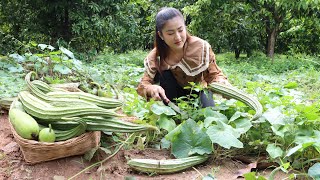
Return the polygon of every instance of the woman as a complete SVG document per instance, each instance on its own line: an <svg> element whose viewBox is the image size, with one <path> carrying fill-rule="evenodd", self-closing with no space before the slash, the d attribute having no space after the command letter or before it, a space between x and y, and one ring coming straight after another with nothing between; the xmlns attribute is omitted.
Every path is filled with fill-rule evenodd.
<svg viewBox="0 0 320 180"><path fill-rule="evenodd" d="M189 86L189 82L202 83L205 87L207 83L218 82L229 84L227 78L216 64L215 56L208 42L205 41L199 38L188 34L183 16L180 11L174 8L169 8L165 7L158 12L156 16L155 48L149 53L144 61L145 68L145 72L137 89L138 94L146 98L147 99L152 98L156 100L163 100L165 104L166 104L178 97L185 96L191 92L182 87ZM204 93L200 93L200 100L203 107L214 106L211 92L207 97Z"/></svg>

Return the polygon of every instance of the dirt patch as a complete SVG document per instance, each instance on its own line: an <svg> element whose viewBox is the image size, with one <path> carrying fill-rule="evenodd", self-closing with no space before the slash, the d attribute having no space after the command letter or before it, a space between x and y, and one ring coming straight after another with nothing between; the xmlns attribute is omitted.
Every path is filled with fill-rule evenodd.
<svg viewBox="0 0 320 180"><path fill-rule="evenodd" d="M121 150L112 158L101 165L91 168L73 179L103 179L122 180L130 177L141 180L147 179L164 180L180 180L193 179L195 180L202 179L202 175L213 174L216 179L226 180L235 179L244 179L236 176L240 169L241 170L248 168L248 165L240 161L228 160L218 161L211 159L200 165L182 172L166 175L156 175L152 176L133 171L126 163L128 157L141 158L164 159L170 158L170 152L165 150L146 149L144 150ZM54 179L57 180L67 179L75 175L87 167L94 163L102 160L108 156L108 155L101 153L93 158L91 162L84 160L83 156L76 156L64 158L47 162L40 163L33 165L28 165L24 160L18 144L15 141L8 123L7 112L3 111L0 115L0 179L11 180L19 179L50 180ZM287 176L282 173L277 173L275 179L283 179ZM259 173L267 177L271 170L264 170Z"/></svg>

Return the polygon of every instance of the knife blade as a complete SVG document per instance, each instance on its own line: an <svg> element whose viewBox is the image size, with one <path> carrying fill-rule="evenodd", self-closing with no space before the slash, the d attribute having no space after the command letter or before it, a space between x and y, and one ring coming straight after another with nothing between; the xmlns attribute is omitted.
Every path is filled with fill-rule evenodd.
<svg viewBox="0 0 320 180"><path fill-rule="evenodd" d="M182 119L187 119L188 118L188 114L184 111L180 109L177 105L170 101L168 104L169 108L170 107L176 112L180 114Z"/></svg>

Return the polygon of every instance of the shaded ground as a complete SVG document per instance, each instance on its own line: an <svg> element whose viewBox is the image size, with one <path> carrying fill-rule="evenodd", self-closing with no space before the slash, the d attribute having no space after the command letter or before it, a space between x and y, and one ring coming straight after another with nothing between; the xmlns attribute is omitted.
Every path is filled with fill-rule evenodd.
<svg viewBox="0 0 320 180"><path fill-rule="evenodd" d="M135 150L126 151L122 150L102 165L96 166L74 178L87 180L103 179L122 180L131 177L141 180L147 179L164 180L190 180L188 179L198 180L202 179L202 175L206 175L213 172L214 177L220 180L243 179L242 177L238 177L239 171L250 169L250 165L237 161L232 160L214 161L210 159L206 162L194 168L191 168L183 172L167 175L160 175L152 176L132 171L128 165L126 165L126 157L148 158L159 159L164 159L168 158L170 153L168 151L148 149L143 151ZM37 164L33 165L29 165L24 162L23 156L18 145L14 139L8 123L7 112L0 113L0 180L5 179L5 180L26 179L44 180L48 179L61 180L70 178L92 164L107 157L102 155L101 157L95 156L91 163L84 160L83 156L74 156ZM275 179L282 179L286 178L286 175L277 172ZM258 172L266 177L267 177L271 170L266 170Z"/></svg>

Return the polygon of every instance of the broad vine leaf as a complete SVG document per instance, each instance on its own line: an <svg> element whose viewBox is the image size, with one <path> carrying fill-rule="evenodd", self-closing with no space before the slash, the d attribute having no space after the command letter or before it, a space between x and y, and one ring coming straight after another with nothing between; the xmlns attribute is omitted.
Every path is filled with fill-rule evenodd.
<svg viewBox="0 0 320 180"><path fill-rule="evenodd" d="M264 176L258 175L257 176L256 172L251 172L244 174L244 176L245 180L267 180Z"/></svg>
<svg viewBox="0 0 320 180"><path fill-rule="evenodd" d="M229 149L232 147L242 148L243 147L243 143L237 139L240 135L240 133L236 131L233 127L224 123L220 121L217 121L217 125L213 125L211 126L207 129L207 133L209 136L212 142L212 143L216 143L225 148Z"/></svg>
<svg viewBox="0 0 320 180"><path fill-rule="evenodd" d="M22 56L18 54L10 54L9 57L13 58L16 62L20 63L25 61L26 60L25 56Z"/></svg>
<svg viewBox="0 0 320 180"><path fill-rule="evenodd" d="M212 144L209 137L206 133L204 129L200 129L200 128L194 120L190 119L189 119L183 123L180 130L182 132L177 135L177 136L172 142L172 154L177 158L181 158L188 157L192 155L197 154L202 155L206 153L208 154L212 152Z"/></svg>
<svg viewBox="0 0 320 180"><path fill-rule="evenodd" d="M22 72L24 71L24 68L19 64L18 63L16 67L12 66L7 69L12 73L16 73L19 72L17 73Z"/></svg>
<svg viewBox="0 0 320 180"><path fill-rule="evenodd" d="M164 114L169 116L172 115L176 115L176 112L173 110L168 106L162 105L164 104L159 105L158 103L154 103L154 105L153 103L150 109L152 112L158 115Z"/></svg>
<svg viewBox="0 0 320 180"><path fill-rule="evenodd" d="M73 60L74 67L73 68L78 70L82 70L83 69L82 66L82 62L80 60L74 59Z"/></svg>
<svg viewBox="0 0 320 180"><path fill-rule="evenodd" d="M263 115L271 125L276 124L285 125L285 120L284 122L285 115L281 112L280 108L275 108L273 109L271 108L267 110Z"/></svg>
<svg viewBox="0 0 320 180"><path fill-rule="evenodd" d="M145 108L141 108L141 109L138 110L140 111L135 111L134 110L133 115L139 117L137 118L143 119L145 115L145 114L149 113L149 110Z"/></svg>
<svg viewBox="0 0 320 180"><path fill-rule="evenodd" d="M300 144L296 146L288 150L288 151L286 155L286 157L288 157L295 153L296 152L302 149L302 147L303 149L302 144Z"/></svg>
<svg viewBox="0 0 320 180"><path fill-rule="evenodd" d="M320 180L320 163L316 163L308 169L308 175L316 180Z"/></svg>
<svg viewBox="0 0 320 180"><path fill-rule="evenodd" d="M59 47L59 48L62 52L68 56L73 59L74 58L75 58L73 53L67 49L63 47Z"/></svg>
<svg viewBox="0 0 320 180"><path fill-rule="evenodd" d="M284 138L285 134L286 133L288 132L289 134L291 130L290 127L281 125L274 125L272 126L271 127L271 128L274 134L283 138Z"/></svg>
<svg viewBox="0 0 320 180"><path fill-rule="evenodd" d="M315 120L320 118L319 115L318 107L314 105L310 105L312 106L306 106L303 111L304 116L309 120Z"/></svg>
<svg viewBox="0 0 320 180"><path fill-rule="evenodd" d="M281 157L283 154L283 150L279 147L278 147L274 144L268 144L266 151L269 153L270 157L274 159L278 157Z"/></svg>
<svg viewBox="0 0 320 180"><path fill-rule="evenodd" d="M160 143L161 147L161 149L169 149L171 144L170 140L169 142L165 137L163 138L162 138Z"/></svg>
<svg viewBox="0 0 320 180"><path fill-rule="evenodd" d="M298 144L303 144L304 148L305 146L306 148L307 144L311 144L318 148L320 148L320 131L316 130L312 130L314 131L310 131L313 133L308 135L307 134L301 135L297 135L295 139L295 143Z"/></svg>
<svg viewBox="0 0 320 180"><path fill-rule="evenodd" d="M53 69L53 71L58 72L65 75L66 74L70 74L72 71L67 67L61 64L56 64Z"/></svg>
<svg viewBox="0 0 320 180"><path fill-rule="evenodd" d="M236 111L230 119L229 122L231 122L243 117L247 117L247 115L246 114L242 112Z"/></svg>
<svg viewBox="0 0 320 180"><path fill-rule="evenodd" d="M204 125L206 128L210 126L212 123L213 122L222 121L220 122L228 123L228 118L223 114L219 112L215 111L214 111L210 113L211 116L206 117L204 121Z"/></svg>
<svg viewBox="0 0 320 180"><path fill-rule="evenodd" d="M98 146L96 147L91 149L84 154L84 159L88 161L92 161L90 160L92 159L94 155L100 147Z"/></svg>
<svg viewBox="0 0 320 180"><path fill-rule="evenodd" d="M45 44L38 44L38 48L39 47L43 50L47 48L47 49L51 50L51 51L55 49L53 46Z"/></svg>
<svg viewBox="0 0 320 180"><path fill-rule="evenodd" d="M298 83L294 81L295 82L288 82L284 87L289 89L293 89L297 87L298 87Z"/></svg>
<svg viewBox="0 0 320 180"><path fill-rule="evenodd" d="M177 136L178 138L178 136L181 132L181 128L183 123L180 124L166 135L165 138L169 141L173 142L176 138Z"/></svg>
<svg viewBox="0 0 320 180"><path fill-rule="evenodd" d="M171 118L170 118L166 115L165 114L161 114L159 119L158 121L159 127L168 131L169 132L173 130L176 126L176 125L175 121Z"/></svg>
<svg viewBox="0 0 320 180"><path fill-rule="evenodd" d="M241 134L246 133L252 126L252 125L251 121L247 118L240 118L238 119L233 122L236 126L236 129L235 130Z"/></svg>

